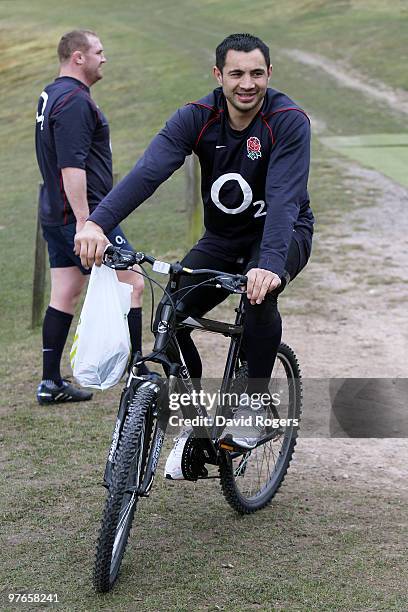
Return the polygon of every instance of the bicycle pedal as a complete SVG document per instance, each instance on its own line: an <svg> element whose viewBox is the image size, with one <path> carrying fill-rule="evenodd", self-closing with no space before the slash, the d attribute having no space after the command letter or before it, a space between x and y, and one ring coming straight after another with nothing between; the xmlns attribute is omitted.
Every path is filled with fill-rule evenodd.
<svg viewBox="0 0 408 612"><path fill-rule="evenodd" d="M239 445L235 443L230 434L227 435L227 436L219 441L219 448L222 448L223 450L227 450L231 452L240 452L247 451L248 449Z"/></svg>
<svg viewBox="0 0 408 612"><path fill-rule="evenodd" d="M224 442L220 442L219 447L225 450L232 451L233 451L237 448L232 445L228 443Z"/></svg>

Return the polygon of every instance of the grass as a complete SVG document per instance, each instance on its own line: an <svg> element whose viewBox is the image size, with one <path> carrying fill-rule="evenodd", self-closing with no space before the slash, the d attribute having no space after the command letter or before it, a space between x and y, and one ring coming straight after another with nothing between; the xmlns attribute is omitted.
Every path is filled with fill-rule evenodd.
<svg viewBox="0 0 408 612"><path fill-rule="evenodd" d="M0 118L2 188L0 194L3 277L1 296L1 443L5 460L0 478L0 510L3 532L0 608L8 611L7 592L58 592L63 610L232 610L256 609L309 610L405 610L406 592L397 577L403 576L406 562L401 550L403 506L397 492L368 484L366 490L345 482L321 479L298 465L272 506L258 515L239 520L226 506L215 483L170 485L159 478L151 499L144 503L117 589L105 598L94 596L90 584L93 550L104 494L100 481L119 395L118 388L105 393L90 405L57 408L52 411L36 406L32 396L40 374L40 330L29 330L38 175L33 151L34 105L42 87L56 75L55 47L61 33L78 25L98 30L109 58L104 79L92 93L110 120L115 170L124 175L168 116L178 105L206 94L214 85L209 75L214 46L230 31L253 31L269 42L275 67L273 87L282 89L326 124L325 136L376 133L381 116L381 133L405 132L405 119L356 93L339 87L318 72L289 60L279 50L295 47L347 61L370 76L395 87L406 87L406 46L402 32L408 17L396 2L324 2L320 0L290 0L280 5L262 0L251 3L238 0L169 3L163 0L148 3L123 1L114 6L104 0L59 4L46 0L33 3L3 0L1 8L0 72L3 84ZM310 187L318 223L314 255L315 269L344 271L358 252L358 244L328 251L322 238L344 234L343 216L355 208L348 175L336 156L315 137ZM187 248L183 174L181 170L123 225L133 244L163 257L179 258ZM324 312L328 298L322 286L318 305L313 304L310 275L298 280L299 303ZM373 195L364 189L357 195L363 219Z"/></svg>
<svg viewBox="0 0 408 612"><path fill-rule="evenodd" d="M111 595L96 597L90 586L92 563L91 544L95 539L104 493L98 484L112 425L112 403L116 395L113 390L91 408L58 406L52 413L45 408L35 408L31 402L20 400L10 410L15 427L5 432L5 442L8 448L7 472L13 475L13 498L19 502L11 507L2 500L1 516L7 527L3 544L3 585L13 591L57 592L64 610L128 610L141 606L143 610L234 609L323 609L327 603L331 610L354 609L389 609L393 602L399 610L405 595L404 586L396 577L397 567L401 572L404 562L401 544L404 526L401 522L404 501L372 483L364 490L351 482L345 497L343 480L311 479L300 462L271 507L254 516L239 518L224 504L217 483L169 483L158 478L152 499L142 502L120 581ZM22 376L17 387L26 383Z"/></svg>
<svg viewBox="0 0 408 612"><path fill-rule="evenodd" d="M279 55L280 48L294 44L310 48L312 37L330 56L337 57L338 49L345 49L344 35L353 36L357 46L353 53L353 61L367 51L360 40L359 29L368 20L376 31L384 28L384 18L403 24L405 18L392 2L386 3L365 4L364 10L346 9L345 3L291 0L282 12L259 0L255 12L245 2L225 2L215 10L213 2L194 3L185 11L183 3L171 8L163 1L156 0L146 8L140 3L123 2L113 11L107 3L74 3L76 23L92 23L103 39L109 60L105 70L106 78L94 88L94 96L109 118L111 125L115 170L122 175L128 170L167 116L180 104L205 94L214 85L208 73L214 46L227 31L252 29L271 42L272 58L276 55L274 85L285 90L311 113L326 122L329 135L378 132L378 116L381 111L381 131L395 133L405 130L405 118L385 113L379 104L368 102L360 93L343 90L314 71ZM3 52L0 67L4 86L4 103L0 112L2 145L6 154L0 163L3 178L0 205L3 217L2 243L7 253L17 243L25 246L14 251L0 305L4 316L4 343L26 334L23 323L28 318L32 265L27 261L33 255L33 229L36 211L38 174L33 151L33 117L35 102L42 87L55 76L55 45L61 32L72 26L72 7L56 6L48 1L28 4L19 1L2 3ZM127 227L133 242L140 244L141 237L147 236L149 248L155 241L157 225L151 223L152 216L166 214L158 244L174 243L185 234L182 213L172 235L166 229L173 229L173 212L184 198L180 181L173 191L164 186L158 198L129 221ZM380 77L391 85L397 85L394 74L405 74L404 54L400 52L400 38L386 40L384 35L375 40L376 47L383 43L382 53L394 58ZM320 212L320 196L314 195L314 206ZM319 183L312 181L313 192L318 195ZM347 18L354 27L343 27ZM315 30L318 26L320 34L317 38Z"/></svg>

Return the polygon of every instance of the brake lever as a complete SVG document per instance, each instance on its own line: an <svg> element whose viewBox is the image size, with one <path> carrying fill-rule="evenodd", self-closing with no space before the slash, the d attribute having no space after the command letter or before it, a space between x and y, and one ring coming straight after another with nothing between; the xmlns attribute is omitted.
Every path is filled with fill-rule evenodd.
<svg viewBox="0 0 408 612"><path fill-rule="evenodd" d="M228 277L219 277L214 279L216 283L216 288L224 288L232 293L241 295L246 293L246 288L242 289L241 288L244 283L239 280L235 280Z"/></svg>
<svg viewBox="0 0 408 612"><path fill-rule="evenodd" d="M115 249L109 245L105 251L103 262L106 266L118 270L126 270L130 268L135 264L136 260L134 252L122 249L118 250Z"/></svg>

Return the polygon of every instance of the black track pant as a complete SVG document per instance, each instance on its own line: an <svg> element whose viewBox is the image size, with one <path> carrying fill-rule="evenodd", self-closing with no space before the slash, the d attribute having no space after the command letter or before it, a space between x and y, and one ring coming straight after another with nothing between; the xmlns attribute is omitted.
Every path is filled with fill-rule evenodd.
<svg viewBox="0 0 408 612"><path fill-rule="evenodd" d="M278 310L278 295L285 288L288 279L292 280L306 264L308 256L302 244L293 239L291 243L285 268L286 275L282 280L282 284L275 292L268 293L262 304L251 305L245 296L245 316L242 349L248 362L249 378L253 387L249 392L261 391L264 383L269 380L281 339L282 325L280 314ZM178 321L188 317L202 317L229 296L227 291L213 287L202 286L188 292L192 285L197 285L205 280L205 276L190 277L186 276L181 278L180 291L181 302L177 309ZM256 245L249 254L245 263L230 262L194 248L189 252L181 262L183 266L194 269L208 268L230 273L244 273L258 265L259 245ZM202 372L201 358L191 337L191 330L184 329L178 332L177 337L191 377L197 379L201 378ZM156 314L155 330L160 320L161 305L167 301L165 295Z"/></svg>

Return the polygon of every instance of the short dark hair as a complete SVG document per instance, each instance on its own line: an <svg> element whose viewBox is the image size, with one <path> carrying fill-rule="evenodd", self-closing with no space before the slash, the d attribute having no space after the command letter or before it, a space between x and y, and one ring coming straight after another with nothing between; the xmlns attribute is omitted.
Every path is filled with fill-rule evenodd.
<svg viewBox="0 0 408 612"><path fill-rule="evenodd" d="M227 53L229 50L249 52L258 49L262 52L268 69L270 65L270 54L268 46L259 38L248 33L239 33L237 34L231 34L218 45L216 49L216 67L222 72L224 67Z"/></svg>
<svg viewBox="0 0 408 612"><path fill-rule="evenodd" d="M68 61L74 52L78 50L85 52L90 48L89 36L97 37L96 33L90 30L82 29L71 31L63 35L58 45L57 51L59 60L62 63Z"/></svg>

